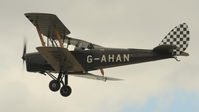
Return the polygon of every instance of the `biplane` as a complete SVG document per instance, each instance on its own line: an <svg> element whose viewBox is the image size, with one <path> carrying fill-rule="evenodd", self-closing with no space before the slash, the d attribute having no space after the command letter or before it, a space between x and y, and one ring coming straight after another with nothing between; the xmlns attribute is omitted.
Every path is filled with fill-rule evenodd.
<svg viewBox="0 0 199 112"><path fill-rule="evenodd" d="M26 53L26 43L24 43L24 47L22 59L26 62L26 68L28 72L35 72L50 76L52 79L49 84L50 90L55 92L59 90L61 95L65 97L69 96L71 94L72 90L68 83L68 75L98 80L107 81L105 80L115 81L122 80L117 78L105 77L103 69L107 68L140 63L165 59L172 58L176 59L178 62L177 56L190 56L185 51L188 45L190 38L190 34L187 23L183 23L177 26L170 31L163 39L158 46L152 49L134 49L126 48L128 49L114 48L105 47L96 44L75 38L69 37L70 32L65 26L59 19L56 15L52 14L44 13L25 13L25 15L36 28L39 38L41 42L41 46L37 47L36 48L38 52ZM101 75L96 75L88 72L95 70L100 70ZM74 46L75 49L69 50L68 46Z"/></svg>

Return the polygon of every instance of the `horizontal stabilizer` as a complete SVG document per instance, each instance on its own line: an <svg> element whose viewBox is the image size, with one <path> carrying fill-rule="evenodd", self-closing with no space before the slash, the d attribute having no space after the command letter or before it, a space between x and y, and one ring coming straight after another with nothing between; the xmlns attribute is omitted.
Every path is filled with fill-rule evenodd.
<svg viewBox="0 0 199 112"><path fill-rule="evenodd" d="M176 49L176 46L168 45L160 45L156 47L153 49L153 53L154 52L158 54L165 55L172 55L174 49Z"/></svg>
<svg viewBox="0 0 199 112"><path fill-rule="evenodd" d="M110 77L101 76L92 74L93 73L85 73L83 74L77 74L73 75L73 76L85 78L90 79L96 80L107 81L107 80L110 81L119 81L123 79L119 79Z"/></svg>
<svg viewBox="0 0 199 112"><path fill-rule="evenodd" d="M178 56L189 56L189 53L183 52Z"/></svg>

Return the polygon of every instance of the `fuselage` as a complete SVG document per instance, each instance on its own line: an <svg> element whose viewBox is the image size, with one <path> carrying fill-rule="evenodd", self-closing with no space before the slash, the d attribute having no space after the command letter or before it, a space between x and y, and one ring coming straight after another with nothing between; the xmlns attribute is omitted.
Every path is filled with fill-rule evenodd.
<svg viewBox="0 0 199 112"><path fill-rule="evenodd" d="M96 70L98 69L114 67L131 64L141 63L146 62L158 60L163 59L169 58L173 57L169 54L168 55L164 54L159 54L157 53L152 50L138 49L122 49L110 48L106 48L104 49L98 49L86 50L82 50L70 51L72 55L73 55L86 71ZM49 71L53 72L54 71L53 67L49 64L47 62L37 51L36 53L32 53L26 54L26 56L27 70L31 72L42 72ZM73 72L76 73L76 71Z"/></svg>
<svg viewBox="0 0 199 112"><path fill-rule="evenodd" d="M172 56L170 55L163 55L153 52L153 50L134 49L98 49L100 50L95 50L77 51L73 51L71 52L79 62L86 70L91 71L89 70L94 70L102 68L107 68L119 66L131 64L133 64L145 62L152 61L169 58Z"/></svg>

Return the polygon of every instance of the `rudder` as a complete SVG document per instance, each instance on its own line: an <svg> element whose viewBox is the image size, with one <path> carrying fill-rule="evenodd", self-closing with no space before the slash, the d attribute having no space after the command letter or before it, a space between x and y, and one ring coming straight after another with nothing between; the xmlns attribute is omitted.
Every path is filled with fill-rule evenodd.
<svg viewBox="0 0 199 112"><path fill-rule="evenodd" d="M178 56L182 54L183 52L184 51L185 51L188 46L190 38L190 31L189 33L188 25L186 23L182 23L184 24L181 24L172 29L167 35L161 42L159 45L168 45L175 46L175 47L172 52L173 57L174 56Z"/></svg>

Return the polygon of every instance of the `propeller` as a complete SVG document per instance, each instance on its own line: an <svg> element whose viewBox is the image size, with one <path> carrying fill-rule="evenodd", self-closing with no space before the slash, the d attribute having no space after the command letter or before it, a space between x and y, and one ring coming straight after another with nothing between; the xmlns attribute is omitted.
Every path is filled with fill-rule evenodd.
<svg viewBox="0 0 199 112"><path fill-rule="evenodd" d="M23 66L26 59L26 56L27 44L25 37L24 39L23 52L22 57L21 57L23 61Z"/></svg>

